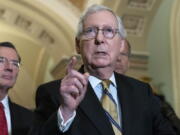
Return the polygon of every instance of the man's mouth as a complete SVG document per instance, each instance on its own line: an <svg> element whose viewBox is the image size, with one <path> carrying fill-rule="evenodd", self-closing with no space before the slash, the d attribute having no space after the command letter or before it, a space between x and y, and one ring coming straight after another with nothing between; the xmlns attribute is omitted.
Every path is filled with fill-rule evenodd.
<svg viewBox="0 0 180 135"><path fill-rule="evenodd" d="M10 75L2 75L2 78L9 80L12 80L12 76Z"/></svg>
<svg viewBox="0 0 180 135"><path fill-rule="evenodd" d="M95 53L96 55L100 55L104 56L108 54L107 53L103 51L100 51Z"/></svg>

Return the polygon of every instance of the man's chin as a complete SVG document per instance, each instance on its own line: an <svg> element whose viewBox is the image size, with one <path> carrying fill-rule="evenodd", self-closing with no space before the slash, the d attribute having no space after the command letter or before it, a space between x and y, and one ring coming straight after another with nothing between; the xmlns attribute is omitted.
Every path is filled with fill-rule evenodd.
<svg viewBox="0 0 180 135"><path fill-rule="evenodd" d="M105 68L109 66L108 64L93 64L93 68Z"/></svg>
<svg viewBox="0 0 180 135"><path fill-rule="evenodd" d="M0 87L3 87L8 89L13 87L14 83L10 82L12 83L8 82L10 83L7 82L5 83L0 83Z"/></svg>

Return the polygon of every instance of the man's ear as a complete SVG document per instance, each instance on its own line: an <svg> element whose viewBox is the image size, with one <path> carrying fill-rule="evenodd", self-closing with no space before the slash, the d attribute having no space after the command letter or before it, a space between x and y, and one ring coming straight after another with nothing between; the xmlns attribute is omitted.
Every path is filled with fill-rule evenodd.
<svg viewBox="0 0 180 135"><path fill-rule="evenodd" d="M75 42L76 40L76 51L79 55L80 53L80 41L76 36Z"/></svg>
<svg viewBox="0 0 180 135"><path fill-rule="evenodd" d="M123 47L125 43L125 39L121 39L120 44L121 47Z"/></svg>

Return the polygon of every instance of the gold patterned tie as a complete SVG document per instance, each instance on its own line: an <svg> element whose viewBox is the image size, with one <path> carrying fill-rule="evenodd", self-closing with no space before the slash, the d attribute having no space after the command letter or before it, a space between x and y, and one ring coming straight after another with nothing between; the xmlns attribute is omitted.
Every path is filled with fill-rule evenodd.
<svg viewBox="0 0 180 135"><path fill-rule="evenodd" d="M113 124L111 120L113 119L115 120L117 124L119 124L118 115L116 104L113 100L113 99L112 95L108 92L109 86L111 82L110 80L103 80L102 83L103 91L104 89L103 95L101 101L103 107L112 118L112 119L109 118L111 122L115 135L122 135L121 131Z"/></svg>

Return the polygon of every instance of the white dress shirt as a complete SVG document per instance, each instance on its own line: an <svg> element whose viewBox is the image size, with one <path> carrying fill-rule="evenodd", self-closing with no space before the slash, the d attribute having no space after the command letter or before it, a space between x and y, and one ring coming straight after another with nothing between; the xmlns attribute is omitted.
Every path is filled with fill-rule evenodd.
<svg viewBox="0 0 180 135"><path fill-rule="evenodd" d="M4 108L4 110L7 122L8 131L8 135L11 135L12 130L11 123L11 118L9 104L9 100L7 95L1 102L3 104Z"/></svg>
<svg viewBox="0 0 180 135"><path fill-rule="evenodd" d="M121 126L122 121L121 116L121 110L120 105L117 94L117 87L114 75L113 73L112 76L108 79L112 82L109 87L109 88L108 92L109 90L109 92L112 96L115 101L117 106L116 106L117 108L118 118L120 121L120 128ZM103 89L101 83L103 81L93 76L90 76L89 79L89 81L95 93L99 100L101 100L101 99L103 95Z"/></svg>
<svg viewBox="0 0 180 135"><path fill-rule="evenodd" d="M117 94L117 87L114 75L113 73L112 76L108 79L112 82L109 87L109 91L113 97L117 105L118 115L119 120L120 118L120 128L122 124L121 114L121 110L120 105ZM101 100L103 93L102 85L101 84L102 80L99 79L93 76L89 76L89 78L88 79L98 99ZM72 117L67 121L64 124L64 120L62 116L60 108L59 108L58 112L57 116L58 114L58 123L60 131L64 132L68 130L75 117L76 113L76 111L74 112Z"/></svg>

